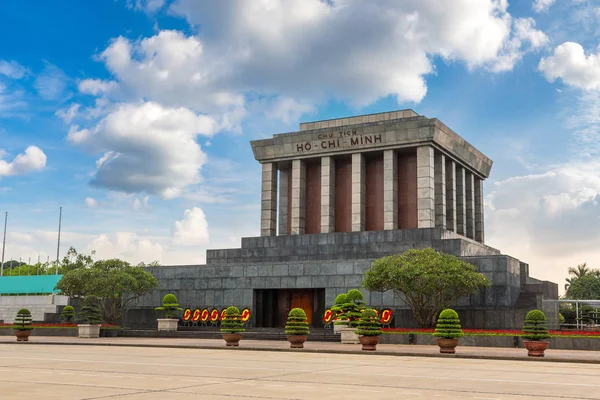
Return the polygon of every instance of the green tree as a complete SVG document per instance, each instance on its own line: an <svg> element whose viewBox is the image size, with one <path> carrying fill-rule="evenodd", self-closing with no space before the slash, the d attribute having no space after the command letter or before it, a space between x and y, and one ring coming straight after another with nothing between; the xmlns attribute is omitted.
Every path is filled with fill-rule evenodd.
<svg viewBox="0 0 600 400"><path fill-rule="evenodd" d="M94 262L93 257L96 251L92 251L90 255L82 254L78 253L76 249L72 247L70 248L60 264L59 269L59 273L64 275L66 273L73 270L83 268L88 268L92 266Z"/></svg>
<svg viewBox="0 0 600 400"><path fill-rule="evenodd" d="M120 325L125 313L134 306L137 299L157 287L158 283L157 279L142 267L132 266L127 262L117 259L95 261L91 266L80 266L66 272L56 286L63 294L73 297L84 297L90 295L98 296L98 304L101 310L103 320L111 324Z"/></svg>
<svg viewBox="0 0 600 400"><path fill-rule="evenodd" d="M566 293L566 297L570 299L583 300L595 300L600 299L600 278L597 274L593 273L594 274L587 274L573 280L568 289Z"/></svg>
<svg viewBox="0 0 600 400"><path fill-rule="evenodd" d="M572 283L577 279L594 272L587 267L587 263L584 262L583 264L580 264L575 267L569 267L568 270L569 277L567 279L566 277L565 291L567 291Z"/></svg>
<svg viewBox="0 0 600 400"><path fill-rule="evenodd" d="M477 272L476 267L461 260L454 256L438 252L430 248L424 249L411 249L402 254L389 256L375 260L370 269L365 272L363 279L363 286L370 291L377 291L384 292L390 290L410 307L416 320L422 328L435 326L436 318L440 311L453 305L461 298L478 292L484 288L489 287L490 283L484 275Z"/></svg>

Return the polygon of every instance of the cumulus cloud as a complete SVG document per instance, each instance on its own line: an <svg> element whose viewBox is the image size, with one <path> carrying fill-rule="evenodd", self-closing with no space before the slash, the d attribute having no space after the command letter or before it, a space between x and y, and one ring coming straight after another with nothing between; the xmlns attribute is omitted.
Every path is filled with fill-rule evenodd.
<svg viewBox="0 0 600 400"><path fill-rule="evenodd" d="M580 44L572 42L566 42L556 47L552 55L540 60L539 67L548 81L553 82L560 78L565 84L586 90L596 90L600 89L600 53L586 55L584 49Z"/></svg>
<svg viewBox="0 0 600 400"><path fill-rule="evenodd" d="M203 210L195 206L194 208L185 210L184 217L182 220L176 221L171 231L173 243L177 245L188 246L202 245L207 243L209 238L208 228L208 224Z"/></svg>
<svg viewBox="0 0 600 400"><path fill-rule="evenodd" d="M98 201L93 198L87 197L85 200L86 207L90 208L94 208L98 206Z"/></svg>
<svg viewBox="0 0 600 400"><path fill-rule="evenodd" d="M304 105L313 104L331 95L363 106L385 96L395 96L398 101L420 101L427 92L425 76L433 72L432 57L440 56L446 60L463 62L471 68L483 66L495 70L495 63L502 62L504 71L513 67L506 59L506 54L522 54L521 45L542 35L529 23L530 32L525 36L507 11L507 3L502 0L461 0L447 4L434 0L416 1L371 0L326 2L319 0L288 1L276 0L212 2L189 0L176 0L169 8L170 13L185 18L191 26L202 26L201 36L189 36L177 31L161 31L155 36L134 41L121 37L114 40L100 56L125 93L154 100L168 106L183 106L208 113L245 107L246 94L256 92L270 96L282 96L283 100L274 106L281 107L292 100Z"/></svg>
<svg viewBox="0 0 600 400"><path fill-rule="evenodd" d="M534 12L538 13L547 12L551 6L555 3L555 0L535 0L532 5L532 8Z"/></svg>
<svg viewBox="0 0 600 400"><path fill-rule="evenodd" d="M92 240L87 247L87 252L96 251L96 259L119 258L126 260L135 264L142 262L148 263L155 260L161 261L163 257L163 246L159 243L152 241L151 238L139 237L137 234L129 232L117 232L111 235L105 234L101 235Z"/></svg>
<svg viewBox="0 0 600 400"><path fill-rule="evenodd" d="M578 162L556 167L542 173L514 177L495 183L490 192L486 197L486 221L487 243L500 249L507 254L514 255L535 266L536 275L559 282L564 278L565 270L567 266L586 261L583 257L592 255L594 259L600 259L600 250L597 245L600 240L600 162Z"/></svg>
<svg viewBox="0 0 600 400"><path fill-rule="evenodd" d="M186 108L167 108L151 101L139 104L121 104L91 129L80 129L76 126L72 127L68 135L68 141L93 153L102 155L96 162L97 170L92 184L110 189L129 193L144 192L170 198L179 196L183 187L200 182L200 169L206 161L206 157L196 139L198 135L212 136L218 129L218 124L213 118L195 113Z"/></svg>
<svg viewBox="0 0 600 400"><path fill-rule="evenodd" d="M17 176L32 172L41 171L45 168L46 164L47 158L43 151L38 146L29 146L24 153L18 155L10 162L3 159L6 155L6 153L0 149L0 178L8 176Z"/></svg>
<svg viewBox="0 0 600 400"><path fill-rule="evenodd" d="M78 84L78 88L81 93L93 95L98 95L109 92L115 90L118 86L116 82L112 81L108 81L97 79L87 79L79 82Z"/></svg>
<svg viewBox="0 0 600 400"><path fill-rule="evenodd" d="M24 77L26 70L24 66L15 61L10 61L0 60L0 75L3 75L13 79L20 79Z"/></svg>

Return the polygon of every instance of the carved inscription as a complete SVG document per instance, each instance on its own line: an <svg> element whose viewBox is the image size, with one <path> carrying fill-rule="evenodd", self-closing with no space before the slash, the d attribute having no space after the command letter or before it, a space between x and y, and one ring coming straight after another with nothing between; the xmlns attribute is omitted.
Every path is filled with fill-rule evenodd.
<svg viewBox="0 0 600 400"><path fill-rule="evenodd" d="M381 133L377 134L358 134L356 130L346 130L334 132L324 133L317 135L317 140L313 140L294 144L296 152L306 152L328 150L351 147L358 147L381 143L383 142L383 136Z"/></svg>

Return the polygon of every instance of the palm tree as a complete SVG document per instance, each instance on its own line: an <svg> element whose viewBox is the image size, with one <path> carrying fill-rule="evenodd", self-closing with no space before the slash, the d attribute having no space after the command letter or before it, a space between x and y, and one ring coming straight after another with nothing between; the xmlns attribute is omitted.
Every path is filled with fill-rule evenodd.
<svg viewBox="0 0 600 400"><path fill-rule="evenodd" d="M591 273L597 273L597 271L592 271L587 267L587 263L585 262L582 264L580 264L575 267L569 267L568 270L569 276L572 278L566 278L565 291L567 291L571 284L577 279L583 276L587 275Z"/></svg>

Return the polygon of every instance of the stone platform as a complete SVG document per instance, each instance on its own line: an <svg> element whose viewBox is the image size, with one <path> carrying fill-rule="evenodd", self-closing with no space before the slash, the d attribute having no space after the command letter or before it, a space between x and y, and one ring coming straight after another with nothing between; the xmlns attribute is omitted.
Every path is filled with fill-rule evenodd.
<svg viewBox="0 0 600 400"><path fill-rule="evenodd" d="M330 306L337 295L361 286L363 274L371 265L374 259L388 255L401 253L409 249L430 247L456 256L476 266L491 281L492 286L475 295L461 299L456 306L465 327L497 329L521 328L525 313L532 308L543 308L543 299L558 298L558 288L556 284L536 280L528 276L528 265L495 249L442 228L418 229L259 237L242 239L242 247L238 249L207 250L207 265L171 266L152 267L147 269L159 279L160 289L141 299L138 307L128 314L124 327L154 327L157 315L153 310L165 294L174 293L182 307L225 307L232 305L254 309L254 289L325 289L325 306ZM389 307L394 309L396 316L393 326L416 326L403 300L394 297L392 292L380 293L362 290L368 305L375 307Z"/></svg>

